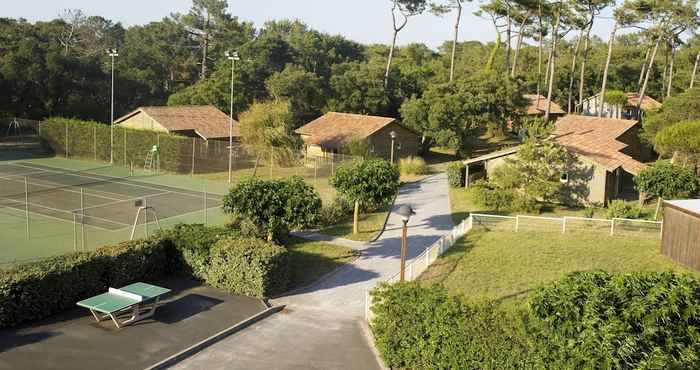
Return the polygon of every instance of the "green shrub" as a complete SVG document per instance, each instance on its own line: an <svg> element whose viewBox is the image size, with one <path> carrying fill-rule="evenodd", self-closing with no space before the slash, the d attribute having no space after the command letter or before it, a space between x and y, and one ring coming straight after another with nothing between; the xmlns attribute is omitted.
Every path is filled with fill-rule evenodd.
<svg viewBox="0 0 700 370"><path fill-rule="evenodd" d="M263 230L268 241L282 238L286 236L290 230L317 225L321 201L318 192L301 178L296 176L289 179L264 181L256 178L247 179L233 186L224 198L224 211L236 218L248 219Z"/></svg>
<svg viewBox="0 0 700 370"><path fill-rule="evenodd" d="M399 164L399 170L402 175L422 175L428 173L428 168L426 162L422 158L418 157L409 157L400 159Z"/></svg>
<svg viewBox="0 0 700 370"><path fill-rule="evenodd" d="M375 303L372 309L375 315L371 323L377 348L388 366L392 368L411 369L501 369L532 368L537 361L535 351L531 349L519 312L508 312L488 304L466 304L460 296L451 296L446 289L438 285L424 287L417 283L401 283L392 285L380 285L371 293Z"/></svg>
<svg viewBox="0 0 700 370"><path fill-rule="evenodd" d="M140 280L150 281L166 272L167 260L166 242L158 237L153 239L128 242L111 247L103 248L95 252L76 253L50 258L42 261L19 265L12 269L0 272L0 327L11 327L26 321L36 320L44 318L74 306L77 301L103 292L109 287L118 287Z"/></svg>
<svg viewBox="0 0 700 370"><path fill-rule="evenodd" d="M342 197L336 197L330 205L324 205L321 210L319 220L319 225L324 227L338 224L338 222L344 219L349 215L353 214L353 205Z"/></svg>
<svg viewBox="0 0 700 370"><path fill-rule="evenodd" d="M541 340L548 348L550 368L578 368L595 369L599 368L636 369L664 368L677 369L700 369L700 281L689 275L677 275L670 272L650 272L615 275L604 272L573 273L564 279L539 289L534 295L530 304L535 316L547 323L548 330L543 332Z"/></svg>
<svg viewBox="0 0 700 370"><path fill-rule="evenodd" d="M267 297L284 292L287 287L289 272L289 263L287 250L283 247L279 246L257 239L234 237L229 237L219 241L211 248L210 263L206 281L210 285L237 294L255 297Z"/></svg>
<svg viewBox="0 0 700 370"><path fill-rule="evenodd" d="M514 191L501 189L495 187L488 182L480 180L474 183L469 189L472 199L477 206L485 208L492 211L504 211L512 209L516 196Z"/></svg>
<svg viewBox="0 0 700 370"><path fill-rule="evenodd" d="M392 165L387 161L380 159L371 159L360 162L356 162L339 168L330 180L330 184L341 194L347 199L353 201L358 201L363 205L370 207L376 207L390 203L397 192L400 184L400 174L396 167Z"/></svg>
<svg viewBox="0 0 700 370"><path fill-rule="evenodd" d="M647 196L661 197L665 199L680 198L686 198L697 192L699 186L697 177L694 170L690 168L685 168L666 161L658 161L641 171L638 176L634 177L635 188L641 193Z"/></svg>
<svg viewBox="0 0 700 370"><path fill-rule="evenodd" d="M636 219L641 217L641 208L637 205L633 205L622 200L612 200L608 205L607 215L609 219L615 218L632 219Z"/></svg>
<svg viewBox="0 0 700 370"><path fill-rule="evenodd" d="M448 165L447 170L448 182L451 187L464 187L465 183L466 170L464 165L460 162L453 162Z"/></svg>
<svg viewBox="0 0 700 370"><path fill-rule="evenodd" d="M169 270L168 272L178 274L190 276L200 280L204 280L210 264L210 248L219 240L225 237L238 235L239 231L236 229L220 227L208 227L202 224L179 224L173 228L159 234L160 237L170 242L171 247L168 266Z"/></svg>

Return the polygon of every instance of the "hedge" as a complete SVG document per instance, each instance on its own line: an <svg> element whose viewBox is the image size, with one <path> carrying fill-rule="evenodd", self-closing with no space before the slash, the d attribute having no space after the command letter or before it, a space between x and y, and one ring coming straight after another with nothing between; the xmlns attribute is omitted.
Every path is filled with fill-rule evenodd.
<svg viewBox="0 0 700 370"><path fill-rule="evenodd" d="M70 254L51 258L38 262L24 264L0 273L0 327L11 327L26 321L41 319L75 306L77 301L106 291L108 287L122 286L140 280L150 280L163 274L167 264L166 244L162 238L122 243L116 246L102 248L97 251Z"/></svg>
<svg viewBox="0 0 700 370"><path fill-rule="evenodd" d="M228 237L217 242L212 248L210 254L211 263L206 275L206 282L211 286L223 289L231 293L256 297L268 297L286 291L289 275L289 260L286 248L265 242L259 239L255 239L235 237Z"/></svg>
<svg viewBox="0 0 700 370"><path fill-rule="evenodd" d="M549 325L541 339L549 350L548 362L555 368L620 368L624 369L643 368L700 369L700 283L694 276L676 274L669 272L642 272L618 275L600 271L571 274L566 278L538 290L532 299L531 304L534 315Z"/></svg>
<svg viewBox="0 0 700 370"><path fill-rule="evenodd" d="M80 252L49 258L41 261L17 265L12 269L0 271L0 328L15 326L24 322L42 319L75 306L78 301L105 292L108 287L119 287L138 281L153 281L165 275L174 274L190 276L232 293L262 298L283 292L287 286L289 265L286 249L260 240L235 236L236 230L220 228L209 228L202 225L179 225L172 230L160 233L150 239L126 242L114 246L104 247L92 252Z"/></svg>
<svg viewBox="0 0 700 370"><path fill-rule="evenodd" d="M447 170L448 184L452 187L463 187L465 184L465 179L466 173L465 166L460 162L453 162L448 165Z"/></svg>
<svg viewBox="0 0 700 370"><path fill-rule="evenodd" d="M114 163L118 165L128 165L132 162L138 167L142 167L147 152L155 145L159 145L160 155L160 166L162 170L178 173L189 173L192 168L192 138L153 131L132 129L115 126L114 131ZM42 138L57 155L89 159L95 159L110 162L110 126L99 122L60 118L55 117L42 121L40 132ZM225 168L227 156L216 153L208 153L216 147L209 148L204 140L196 140L196 145L200 146L195 151L197 165L201 163L221 169ZM202 166L195 165L195 170ZM218 163L217 167L213 162Z"/></svg>
<svg viewBox="0 0 700 370"><path fill-rule="evenodd" d="M415 282L380 286L371 293L375 303L372 309L375 315L371 325L377 348L389 368L410 369L511 369L534 368L539 361L525 330L522 320L517 320L518 312L509 312L490 304L468 304L459 296L452 296L440 285L425 287Z"/></svg>

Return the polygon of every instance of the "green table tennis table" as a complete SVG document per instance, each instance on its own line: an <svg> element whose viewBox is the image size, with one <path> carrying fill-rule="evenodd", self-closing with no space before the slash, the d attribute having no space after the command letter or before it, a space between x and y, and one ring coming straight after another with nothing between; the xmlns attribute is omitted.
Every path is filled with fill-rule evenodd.
<svg viewBox="0 0 700 370"><path fill-rule="evenodd" d="M145 283L139 282L117 289L109 288L108 292L77 302L78 306L88 308L98 323L110 317L118 329L119 328L150 317L154 315L159 303L161 297L170 292L169 289ZM131 317L122 321L119 320L118 316L131 311Z"/></svg>

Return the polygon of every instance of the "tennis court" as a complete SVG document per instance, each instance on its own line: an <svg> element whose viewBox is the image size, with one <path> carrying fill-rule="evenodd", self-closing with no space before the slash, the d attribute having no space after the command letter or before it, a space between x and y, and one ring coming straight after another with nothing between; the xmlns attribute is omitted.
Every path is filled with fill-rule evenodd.
<svg viewBox="0 0 700 370"><path fill-rule="evenodd" d="M194 191L139 180L125 169L107 166L77 171L68 171L64 169L25 161L0 163L0 207L26 212L27 216L35 214L107 230L118 230L132 227L139 207L150 207L155 211L155 215L161 220L209 209L221 208L223 196L202 191Z"/></svg>

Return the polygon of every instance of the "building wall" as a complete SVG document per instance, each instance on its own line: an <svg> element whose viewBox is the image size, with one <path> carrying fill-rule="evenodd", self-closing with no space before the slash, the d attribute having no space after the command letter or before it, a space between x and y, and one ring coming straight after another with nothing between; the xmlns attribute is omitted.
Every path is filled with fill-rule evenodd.
<svg viewBox="0 0 700 370"><path fill-rule="evenodd" d="M395 141L395 157L399 158L417 155L420 147L420 137L411 131L395 123L391 123L375 133L368 138L370 145L374 150L374 155L384 158L389 159L391 150L391 139L390 134L393 130L397 135Z"/></svg>
<svg viewBox="0 0 700 370"><path fill-rule="evenodd" d="M147 115L143 113L138 113L133 116L119 123L119 126L129 128L136 129L149 130L163 132L168 132L168 130L152 119Z"/></svg>
<svg viewBox="0 0 700 370"><path fill-rule="evenodd" d="M640 132L640 125L638 124L620 136L617 140L628 145L628 147L623 149L622 152L641 162L650 162L653 158L653 151L650 146L642 142L639 136Z"/></svg>
<svg viewBox="0 0 700 370"><path fill-rule="evenodd" d="M568 169L569 182L565 187L562 193L562 203L572 205L576 205L594 202L604 204L611 195L608 189L610 185L607 170L584 157L578 155L579 163L576 167ZM486 169L487 177L491 177L495 169L505 164L505 160L516 155L517 153L516 153L486 161L484 165Z"/></svg>
<svg viewBox="0 0 700 370"><path fill-rule="evenodd" d="M661 250L663 254L676 261L692 268L696 270L700 270L700 218L680 210L667 204L664 208L663 233Z"/></svg>

